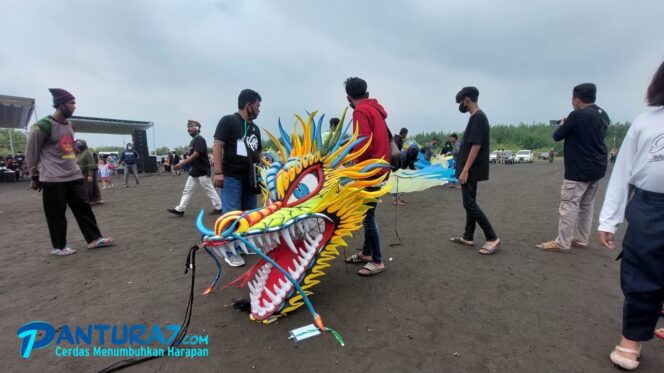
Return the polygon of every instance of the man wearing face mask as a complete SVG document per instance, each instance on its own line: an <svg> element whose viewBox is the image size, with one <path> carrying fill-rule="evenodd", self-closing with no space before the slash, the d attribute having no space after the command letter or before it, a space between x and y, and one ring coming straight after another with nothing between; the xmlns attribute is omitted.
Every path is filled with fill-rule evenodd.
<svg viewBox="0 0 664 373"><path fill-rule="evenodd" d="M180 204L173 209L167 209L167 211L178 216L182 216L191 198L193 192L197 185L200 185L204 192L210 199L213 206L213 210L209 215L216 215L221 214L221 200L214 188L210 176L210 165L206 141L200 134L201 124L197 121L189 120L187 124L187 131L192 138L186 159L172 166L176 171L188 164L192 166L181 198Z"/></svg>
<svg viewBox="0 0 664 373"><path fill-rule="evenodd" d="M137 162L139 155L133 148L132 143L128 143L125 150L121 153L119 162L120 164L124 163L124 183L123 187L129 187L128 183L129 179L129 173L131 173L135 176L136 185L139 185L139 179L137 173Z"/></svg>
<svg viewBox="0 0 664 373"><path fill-rule="evenodd" d="M470 113L470 117L462 140L457 158L456 171L456 177L461 185L463 205L466 212L466 223L463 236L450 238L452 242L468 246L474 246L474 235L476 224L479 224L484 233L486 241L479 250L480 254L491 255L502 245L501 241L494 231L490 222L477 203L476 199L478 182L489 179L489 122L487 117L477 104L479 93L477 87L465 87L455 96L461 113Z"/></svg>
<svg viewBox="0 0 664 373"><path fill-rule="evenodd" d="M260 130L254 122L260 112L261 97L255 90L245 89L240 92L238 99L238 112L222 117L217 126L214 137L214 186L221 188L222 213L239 210L245 211L255 209L257 205L257 195L260 191L256 183L256 167L262 157L262 146ZM229 251L225 260L230 266L238 267L245 265L244 258Z"/></svg>
<svg viewBox="0 0 664 373"><path fill-rule="evenodd" d="M67 231L66 208L69 206L90 249L108 246L113 242L112 238L102 236L91 208L81 172L76 160L75 152L74 131L68 120L73 114L76 108L75 97L65 89L49 89L53 97L53 106L56 110L52 115L41 119L31 127L26 146L26 161L31 173L32 180L31 188L38 191L43 191L43 204L52 244L51 254L61 256L75 254L76 250L69 247L66 237Z"/></svg>

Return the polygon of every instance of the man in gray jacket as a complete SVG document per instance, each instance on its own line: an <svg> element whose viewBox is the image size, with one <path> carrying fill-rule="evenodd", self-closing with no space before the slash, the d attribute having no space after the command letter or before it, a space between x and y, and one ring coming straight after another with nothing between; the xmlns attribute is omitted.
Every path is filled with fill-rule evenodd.
<svg viewBox="0 0 664 373"><path fill-rule="evenodd" d="M81 171L77 163L75 153L74 130L67 119L72 116L76 108L75 97L64 89L50 89L53 99L53 106L56 110L54 114L41 119L31 127L26 146L26 161L31 173L32 180L31 188L38 191L43 191L43 204L52 244L51 254L61 256L75 254L76 250L69 247L66 238L67 230L66 209L68 205L71 209L90 249L107 246L113 242L112 237L102 237L89 202Z"/></svg>

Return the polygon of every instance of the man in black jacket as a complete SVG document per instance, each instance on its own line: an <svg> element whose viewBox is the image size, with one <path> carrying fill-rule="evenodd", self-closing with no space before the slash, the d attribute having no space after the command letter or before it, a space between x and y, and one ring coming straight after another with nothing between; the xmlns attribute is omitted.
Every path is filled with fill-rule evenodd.
<svg viewBox="0 0 664 373"><path fill-rule="evenodd" d="M607 150L604 141L610 120L606 112L595 104L596 94L596 86L591 83L585 83L574 87L572 103L574 109L567 118L562 119L553 136L555 141L565 140L564 148L565 179L562 185L561 195L559 229L558 236L555 240L538 244L537 248L548 251L570 252L572 247L587 248L593 216L594 206L598 183L605 175L607 164Z"/></svg>

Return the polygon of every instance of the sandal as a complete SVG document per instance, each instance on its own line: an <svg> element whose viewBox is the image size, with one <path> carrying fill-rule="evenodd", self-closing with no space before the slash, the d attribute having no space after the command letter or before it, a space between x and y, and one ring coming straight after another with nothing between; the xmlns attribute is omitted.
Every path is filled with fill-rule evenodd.
<svg viewBox="0 0 664 373"><path fill-rule="evenodd" d="M91 249L100 248L112 245L113 241L114 240L110 237L106 237L104 238L102 237L88 244L88 249Z"/></svg>
<svg viewBox="0 0 664 373"><path fill-rule="evenodd" d="M483 245L481 247L478 252L483 255L491 255L495 253L497 249L501 247L502 245L502 241L498 240L497 244L492 244L488 242L487 242Z"/></svg>
<svg viewBox="0 0 664 373"><path fill-rule="evenodd" d="M375 263L371 262L367 262L357 273L361 276L372 276L380 273L385 271L386 269L385 267L381 268L378 267Z"/></svg>
<svg viewBox="0 0 664 373"><path fill-rule="evenodd" d="M359 253L356 253L345 259L345 262L351 264L360 264L367 263L367 261L361 258Z"/></svg>
<svg viewBox="0 0 664 373"><path fill-rule="evenodd" d="M405 203L403 201L399 200L393 200L392 205L403 206L405 206Z"/></svg>
<svg viewBox="0 0 664 373"><path fill-rule="evenodd" d="M546 251L551 251L567 253L571 252L571 249L567 249L563 248L560 246L554 241L548 241L543 243L537 244L536 245L537 248Z"/></svg>
<svg viewBox="0 0 664 373"><path fill-rule="evenodd" d="M450 241L455 243L467 246L475 246L474 241L470 241L466 240L462 237L454 237L450 238Z"/></svg>
<svg viewBox="0 0 664 373"><path fill-rule="evenodd" d="M623 369L628 370L635 370L639 365L639 361L637 360L630 359L619 354L617 351L628 353L635 354L637 359L640 355L640 351L635 350L626 348L619 346L615 346L614 352L613 350L610 355L610 359L614 365L616 365Z"/></svg>

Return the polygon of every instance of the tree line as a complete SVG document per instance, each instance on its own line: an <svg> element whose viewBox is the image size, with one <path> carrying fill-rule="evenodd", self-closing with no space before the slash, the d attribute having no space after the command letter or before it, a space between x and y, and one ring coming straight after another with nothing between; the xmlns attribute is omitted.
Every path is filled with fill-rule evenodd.
<svg viewBox="0 0 664 373"><path fill-rule="evenodd" d="M535 152L540 151L546 151L552 148L558 153L562 153L564 142L554 142L552 135L558 125L545 123L527 124L522 123L518 125L508 125L504 124L492 125L490 129L490 144L491 150L501 149L517 151L521 149L529 149ZM626 134L631 124L630 122L615 122L608 127L605 142L608 150L615 148L619 149ZM411 137L415 142L421 145L436 138L443 144L453 132L440 131L432 132L419 133ZM456 134L462 139L463 132L460 132Z"/></svg>

